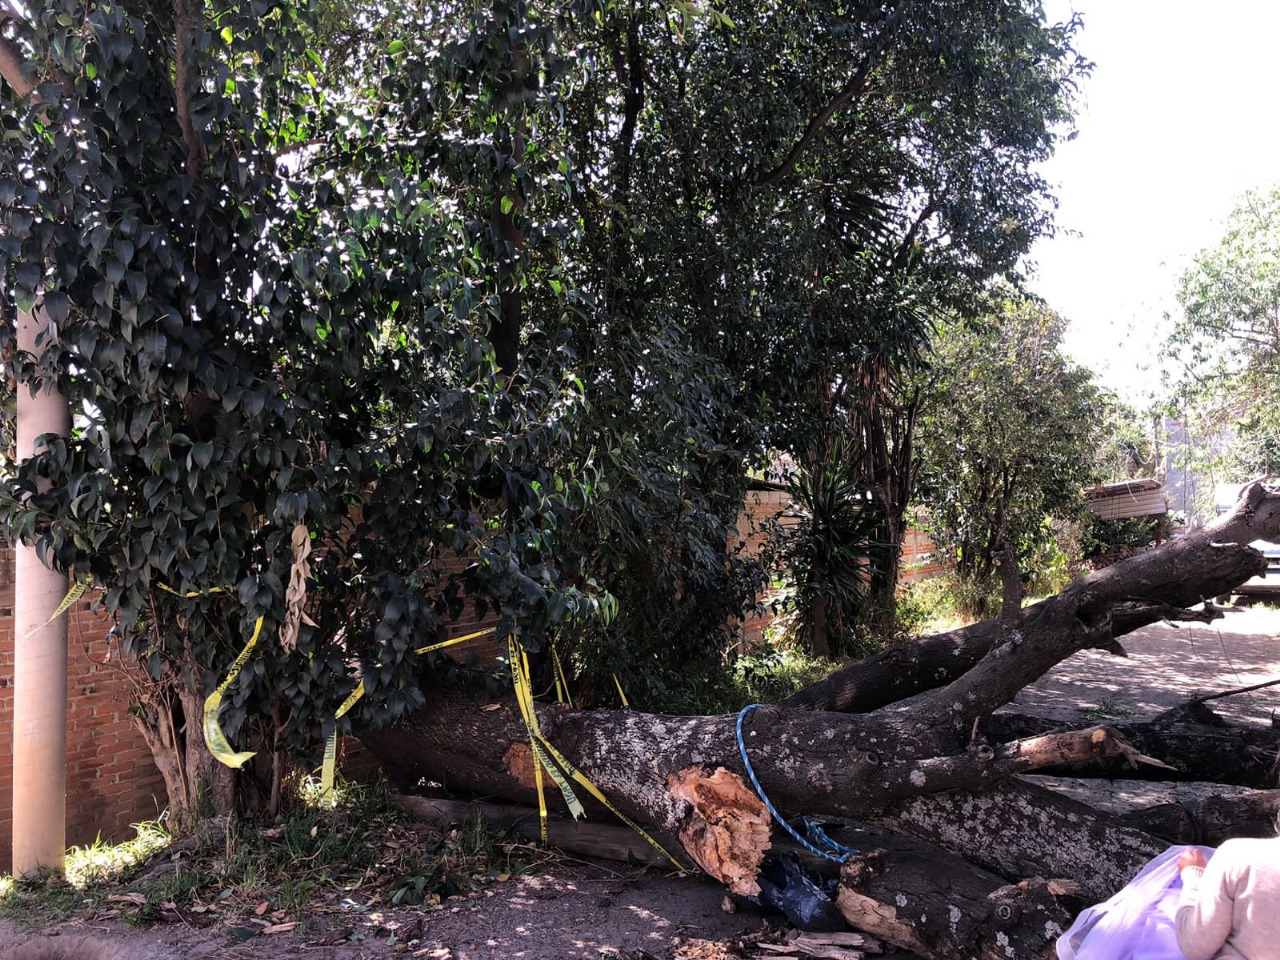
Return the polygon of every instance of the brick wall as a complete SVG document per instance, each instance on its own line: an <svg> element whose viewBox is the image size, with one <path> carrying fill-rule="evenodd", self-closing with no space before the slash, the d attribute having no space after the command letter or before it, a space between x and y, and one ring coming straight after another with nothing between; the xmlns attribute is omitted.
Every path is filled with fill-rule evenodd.
<svg viewBox="0 0 1280 960"><path fill-rule="evenodd" d="M914 527L909 527L903 541L901 557L900 584L925 578L942 572L947 568L937 547L926 534Z"/></svg>
<svg viewBox="0 0 1280 960"><path fill-rule="evenodd" d="M730 544L730 550L745 544L745 552L752 556L758 555L766 545L770 529L775 524L780 524L785 531L799 523L798 518L785 516L785 512L790 498L784 491L766 490L750 490L746 495L743 511L737 522L738 536ZM775 617L767 607L777 591L770 587L760 599L765 606L765 613L753 614L732 625L738 632L737 644L739 652L745 652L759 645Z"/></svg>
<svg viewBox="0 0 1280 960"><path fill-rule="evenodd" d="M130 690L126 681L106 658L109 650L104 638L111 623L94 613L87 598L68 610L67 843L78 845L91 843L99 834L105 839L125 839L132 835L130 824L155 817L166 805L164 786L147 747L128 716ZM13 551L0 548L0 873L11 869L13 700L12 695L14 638L13 621Z"/></svg>

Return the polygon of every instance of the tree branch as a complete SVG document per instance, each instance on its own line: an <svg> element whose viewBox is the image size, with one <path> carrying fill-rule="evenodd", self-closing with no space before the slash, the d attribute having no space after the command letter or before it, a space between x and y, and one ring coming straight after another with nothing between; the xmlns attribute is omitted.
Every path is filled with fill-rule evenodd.
<svg viewBox="0 0 1280 960"><path fill-rule="evenodd" d="M917 235L924 224L937 210L939 205L936 196L929 201L913 221L900 243L892 261L892 268L896 271L900 270L906 265L907 257L914 245Z"/></svg>
<svg viewBox="0 0 1280 960"><path fill-rule="evenodd" d="M177 119L187 151L187 174L193 184L198 180L206 153L203 143L191 120L190 91L198 75L194 61L196 54L196 34L199 26L201 13L196 0L174 0L174 10L176 31L175 54L175 104Z"/></svg>
<svg viewBox="0 0 1280 960"><path fill-rule="evenodd" d="M757 180L759 186L776 186L789 175L816 137L838 111L864 92L871 72L879 62L895 34L901 10L900 6L891 14L875 44L848 84L837 93L815 116L802 136L782 163L770 172Z"/></svg>
<svg viewBox="0 0 1280 960"><path fill-rule="evenodd" d="M35 86L28 78L25 69L27 62L18 45L8 38L0 36L0 74L21 99L26 99L34 93Z"/></svg>

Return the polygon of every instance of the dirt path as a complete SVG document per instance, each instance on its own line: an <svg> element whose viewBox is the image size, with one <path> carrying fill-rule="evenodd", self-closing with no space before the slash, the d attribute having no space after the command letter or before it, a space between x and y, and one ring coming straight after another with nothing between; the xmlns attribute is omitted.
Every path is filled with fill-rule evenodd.
<svg viewBox="0 0 1280 960"><path fill-rule="evenodd" d="M195 914L176 922L140 929L117 917L80 918L47 930L72 952L42 955L41 960L212 960L286 960L370 960L405 956L450 960L725 960L732 955L714 944L758 933L765 920L750 906L731 914L722 911L723 888L703 879L565 859L542 865L536 875L518 876L437 908L385 910L375 904L349 903L342 910L316 915L295 930L243 939L225 925L201 927ZM1076 654L1019 695L1012 707L1069 722L1095 722L1108 716L1150 716L1197 694L1217 692L1280 678L1280 609L1254 607L1212 625L1150 626L1124 639L1127 659L1094 650ZM1214 701L1215 709L1240 722L1267 724L1280 704L1279 687ZM31 934L0 924L0 948L27 940ZM88 935L101 947L75 942ZM261 929L245 922L240 935Z"/></svg>
<svg viewBox="0 0 1280 960"><path fill-rule="evenodd" d="M114 948L122 960L286 960L360 960L412 956L443 960L590 960L655 957L666 958L689 939L727 940L759 930L763 919L755 912L724 913L722 887L709 881L623 867L561 860L540 867L537 875L518 876L434 908L386 910L351 902L347 911L318 914L296 930L242 939L225 925L199 927L197 916L140 930L117 918L73 919L47 931L65 945L85 935L103 944L103 958ZM29 939L30 934L0 924L0 946ZM74 960L101 960L81 948ZM256 926L246 922L238 928L248 934Z"/></svg>

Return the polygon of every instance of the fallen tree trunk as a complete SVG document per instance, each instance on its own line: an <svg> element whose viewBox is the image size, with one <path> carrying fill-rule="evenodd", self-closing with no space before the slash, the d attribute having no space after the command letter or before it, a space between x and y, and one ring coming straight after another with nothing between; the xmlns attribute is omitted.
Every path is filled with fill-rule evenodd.
<svg viewBox="0 0 1280 960"><path fill-rule="evenodd" d="M983 743L954 754L942 753L948 737L934 728L916 728L913 714L838 715L768 709L753 712L742 737L755 773L766 795L789 815L826 814L866 820L916 796L956 791L984 791L1017 773L1108 754L1133 756L1133 749L1101 727L1053 734L991 747ZM733 717L668 717L625 711L573 711L549 705L538 709L543 733L624 812L680 838L687 858L740 893L754 893L751 877L769 846L770 820L755 797L740 755ZM366 736L365 743L378 755L395 762L411 780L450 767L449 789L533 802L532 758L525 730L512 706L487 704L441 695L425 721ZM1028 848L1012 851L1004 864L990 864L1005 876L1021 876L1041 843L1028 839ZM1107 868L1109 878L1129 870L1134 861L1123 857ZM458 756L458 742L471 746L465 757Z"/></svg>
<svg viewBox="0 0 1280 960"><path fill-rule="evenodd" d="M897 830L920 834L1007 879L1065 876L1082 881L1091 899L1108 896L1164 844L1100 814L1084 821L1080 805L1008 779L1026 771L1113 758L1142 761L1145 750L1102 728L1044 733L989 745L978 726L1026 685L1079 648L1113 645L1118 630L1180 610L1258 573L1264 561L1246 545L1255 538L1280 538L1280 499L1249 487L1233 514L1213 526L1091 575L1057 596L994 621L910 645L906 652L855 666L787 701L740 717L673 717L629 711L576 711L541 704L536 710L545 735L623 811L679 837L686 855L737 891L748 893L775 824L753 795L744 749L763 792L787 815L828 814L866 820L877 816ZM442 694L428 697L428 707L392 729L364 734L364 742L389 766L415 779L424 776L455 789L528 803L533 793L533 756L515 707ZM1217 615L1209 606L1197 616Z"/></svg>
<svg viewBox="0 0 1280 960"><path fill-rule="evenodd" d="M993 619L942 634L920 638L852 664L780 702L781 707L864 713L957 680L1006 640L1028 632L1025 624L1030 612L1045 604L1059 604L1090 624L1094 637L1087 645L1116 650L1117 637L1160 620L1210 621L1222 615L1209 600L1266 571L1266 558L1246 545L1256 539L1268 539L1280 533L1280 508L1275 497L1256 484L1244 490L1234 511L1199 531L1096 572L1071 585L1058 596L1022 610L1019 616ZM1187 609L1203 603L1200 611Z"/></svg>
<svg viewBox="0 0 1280 960"><path fill-rule="evenodd" d="M1030 783L1014 780L1001 783L982 793L958 791L934 797L914 797L875 821L885 827L914 836L954 852L973 863L1007 877L1051 876L1072 878L1079 883L1082 896L1093 902L1104 900L1131 879L1148 860L1168 847L1168 843L1070 798Z"/></svg>

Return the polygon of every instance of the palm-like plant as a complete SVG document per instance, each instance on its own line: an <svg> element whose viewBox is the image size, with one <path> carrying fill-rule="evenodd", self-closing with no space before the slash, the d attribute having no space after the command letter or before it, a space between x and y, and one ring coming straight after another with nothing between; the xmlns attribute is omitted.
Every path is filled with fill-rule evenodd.
<svg viewBox="0 0 1280 960"><path fill-rule="evenodd" d="M858 467L859 461L853 445L843 435L818 445L818 449L799 466L787 484L792 503L784 525L790 527L784 549L793 612L788 632L791 638L815 655L829 657L852 643L859 615L865 610L869 596L878 516Z"/></svg>

